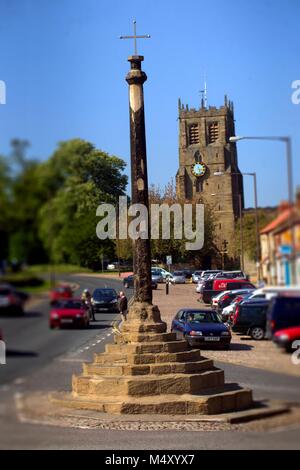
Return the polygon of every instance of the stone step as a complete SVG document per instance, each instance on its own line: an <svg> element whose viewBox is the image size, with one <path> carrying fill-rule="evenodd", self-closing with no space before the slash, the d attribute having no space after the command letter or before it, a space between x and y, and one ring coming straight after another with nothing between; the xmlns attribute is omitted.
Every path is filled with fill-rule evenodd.
<svg viewBox="0 0 300 470"><path fill-rule="evenodd" d="M129 354L119 352L113 353L98 353L94 355L94 362L101 364L112 365L117 364L117 365L126 363L131 364L145 364L183 362L189 362L198 361L204 359L201 355L200 350L192 350L180 352L172 353L146 354Z"/></svg>
<svg viewBox="0 0 300 470"><path fill-rule="evenodd" d="M135 376L87 376L83 375L79 376L73 376L73 391L75 396L86 395L91 397L104 396L150 396L164 394L182 394L189 393L193 394L198 393L202 390L219 386L224 385L224 371L219 369L215 369L193 374L186 374Z"/></svg>
<svg viewBox="0 0 300 470"><path fill-rule="evenodd" d="M117 342L122 342L122 340L128 343L128 342L133 343L143 343L148 342L152 343L167 342L172 342L176 341L176 334L174 333L158 333L154 334L149 333L127 332L122 332L121 335L116 335Z"/></svg>
<svg viewBox="0 0 300 470"><path fill-rule="evenodd" d="M154 364L144 364L140 365L124 364L104 365L96 363L90 364L83 364L83 375L90 376L94 375L107 376L119 376L117 375L126 376L149 375L159 375L193 373L197 373L201 371L214 369L213 362L212 360L204 359L200 361L183 363L181 362Z"/></svg>
<svg viewBox="0 0 300 470"><path fill-rule="evenodd" d="M138 343L116 344L107 344L105 348L107 353L114 353L118 352L121 353L144 354L150 353L157 354L165 352L170 352L170 353L186 351L188 348L187 342L184 340L180 341L161 342L153 343Z"/></svg>
<svg viewBox="0 0 300 470"><path fill-rule="evenodd" d="M198 395L184 394L180 396L171 394L147 397L114 397L100 396L99 398L83 397L75 397L70 393L58 393L50 395L50 400L57 405L67 408L87 410L116 414L125 414L172 415L206 415L210 415L243 410L250 408L252 404L252 392L248 389L243 389L234 384L228 384L214 390L215 393Z"/></svg>

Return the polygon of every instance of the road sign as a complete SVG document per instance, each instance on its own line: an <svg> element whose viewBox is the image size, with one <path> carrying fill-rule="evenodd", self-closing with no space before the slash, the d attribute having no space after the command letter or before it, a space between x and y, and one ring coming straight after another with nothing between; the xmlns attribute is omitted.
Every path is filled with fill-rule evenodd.
<svg viewBox="0 0 300 470"><path fill-rule="evenodd" d="M279 248L280 253L283 255L290 255L292 252L292 247L289 245L281 245Z"/></svg>
<svg viewBox="0 0 300 470"><path fill-rule="evenodd" d="M170 255L166 257L166 264L170 266L171 264L172 266L172 256Z"/></svg>

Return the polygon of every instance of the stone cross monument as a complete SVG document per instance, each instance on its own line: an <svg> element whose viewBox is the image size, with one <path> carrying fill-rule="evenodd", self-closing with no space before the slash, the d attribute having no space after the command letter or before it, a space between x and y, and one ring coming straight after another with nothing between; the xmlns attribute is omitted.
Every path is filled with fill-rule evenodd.
<svg viewBox="0 0 300 470"><path fill-rule="evenodd" d="M149 35L138 36L136 33L136 23L134 20L134 36L121 36L120 39L134 39L135 51L135 55L129 57L130 66L130 70L126 77L129 88L130 137L131 155L131 172L132 204L141 204L147 208L148 215L147 220L143 220L141 225L148 234L150 233L147 163L145 126L143 85L147 79L147 75L142 71L141 64L144 59L142 55L137 55L137 49L136 38L150 38ZM135 280L134 301L129 310L128 321L123 326L122 331L136 331L165 331L166 326L161 320L158 307L152 305L151 266L151 254L150 239L147 235L145 238L139 238L134 241L133 260Z"/></svg>
<svg viewBox="0 0 300 470"><path fill-rule="evenodd" d="M145 128L144 107L143 84L147 79L146 75L141 69L141 63L143 60L143 56L132 56L128 59L131 65L131 69L126 78L129 85L130 125L131 165L132 203L145 205L149 214L148 184ZM151 272L151 255L150 240L148 236L146 239L139 238L134 243L134 262L135 284L135 293L134 300L137 302L145 302L152 303ZM142 221L145 228L149 228L149 216L146 220Z"/></svg>
<svg viewBox="0 0 300 470"><path fill-rule="evenodd" d="M152 304L151 275L151 260L150 239L140 237L134 244L134 258L135 292L134 300L129 309L128 319L122 323L121 331L115 331L115 343L106 345L105 352L95 354L93 363L83 364L83 374L73 376L72 385L72 393L52 394L50 400L60 406L118 414L182 415L215 414L250 408L252 401L251 390L243 389L235 384L225 384L223 371L215 367L212 360L203 357L199 349L189 349L185 339L177 339L175 332L167 333L167 324L162 321L158 307ZM135 55L128 58L131 68L126 78L129 85L131 157L132 202L142 204L148 209L148 187L143 90L143 84L147 79L146 75L141 69L142 56L137 55L135 46ZM149 225L149 220L143 220L145 225ZM136 30L133 37L136 42Z"/></svg>

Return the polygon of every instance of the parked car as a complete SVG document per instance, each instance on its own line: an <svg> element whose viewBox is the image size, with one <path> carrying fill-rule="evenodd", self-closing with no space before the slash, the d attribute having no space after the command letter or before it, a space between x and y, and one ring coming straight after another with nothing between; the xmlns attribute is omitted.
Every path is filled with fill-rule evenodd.
<svg viewBox="0 0 300 470"><path fill-rule="evenodd" d="M293 347L294 342L299 341L299 346L300 344L300 326L295 326L297 327L292 327L276 331L273 337L273 341L280 347L285 349L288 353L292 351L298 347L294 348Z"/></svg>
<svg viewBox="0 0 300 470"><path fill-rule="evenodd" d="M151 286L153 287L151 288L157 288L157 284L159 283L163 283L164 281L164 279L161 273L160 272L152 271L151 272L151 278L153 285L156 285L156 287Z"/></svg>
<svg viewBox="0 0 300 470"><path fill-rule="evenodd" d="M254 285L248 281L243 279L210 279L206 280L201 289L200 294L200 299L202 299L204 303L210 303L212 298L213 297L222 291L230 290L247 289L255 289Z"/></svg>
<svg viewBox="0 0 300 470"><path fill-rule="evenodd" d="M201 278L202 280L212 278L216 276L221 273L222 273L222 270L204 270L203 272L202 270Z"/></svg>
<svg viewBox="0 0 300 470"><path fill-rule="evenodd" d="M110 263L107 266L107 270L114 271L112 270L116 270L120 268L121 268L121 263L117 261L114 261Z"/></svg>
<svg viewBox="0 0 300 470"><path fill-rule="evenodd" d="M185 268L182 270L187 280L190 280L191 279L194 272L193 270L186 268Z"/></svg>
<svg viewBox="0 0 300 470"><path fill-rule="evenodd" d="M203 282L199 281L197 284L195 291L196 289L196 293L201 293L202 285L203 287Z"/></svg>
<svg viewBox="0 0 300 470"><path fill-rule="evenodd" d="M236 306L236 308L233 319L232 331L250 336L255 340L262 340L265 338L266 330L266 324L267 312L269 305L269 301L263 300L258 300L254 301L248 300L244 300Z"/></svg>
<svg viewBox="0 0 300 470"><path fill-rule="evenodd" d="M226 293L231 292L229 291L225 291L217 294L216 296L212 297L211 302L211 306L213 309L217 309L219 303L221 299Z"/></svg>
<svg viewBox="0 0 300 470"><path fill-rule="evenodd" d="M247 281L247 275L242 271L223 271L221 272L220 272L215 275L215 279L220 279L218 278L227 279L246 279Z"/></svg>
<svg viewBox="0 0 300 470"><path fill-rule="evenodd" d="M194 273L193 271L192 278L192 282L194 283L198 283L200 281L202 273L204 272L202 271L195 271Z"/></svg>
<svg viewBox="0 0 300 470"><path fill-rule="evenodd" d="M117 292L111 288L96 288L93 293L91 300L94 313L102 312L119 313L118 298Z"/></svg>
<svg viewBox="0 0 300 470"><path fill-rule="evenodd" d="M130 275L123 279L123 284L126 289L133 289L134 287L134 275ZM152 276L152 289L155 290L157 289L158 285L156 281L155 280L155 276Z"/></svg>
<svg viewBox="0 0 300 470"><path fill-rule="evenodd" d="M165 282L167 278L171 278L172 276L172 274L164 269L159 267L152 267L151 269L151 273L154 274L162 276L163 280L163 282Z"/></svg>
<svg viewBox="0 0 300 470"><path fill-rule="evenodd" d="M50 304L52 305L58 301L61 300L67 299L71 299L73 296L73 292L70 286L62 284L52 289L49 294L50 300Z"/></svg>
<svg viewBox="0 0 300 470"><path fill-rule="evenodd" d="M190 347L201 347L209 345L211 347L215 347L229 349L231 340L231 334L229 329L225 324L221 322L220 318L215 311L186 308L187 309L182 309L177 313L172 322L171 331L175 333L178 339L186 339Z"/></svg>
<svg viewBox="0 0 300 470"><path fill-rule="evenodd" d="M186 277L183 271L176 271L172 273L172 277L170 279L173 284L185 284L186 282Z"/></svg>
<svg viewBox="0 0 300 470"><path fill-rule="evenodd" d="M241 296L245 296L253 292L254 288L252 289L240 289L228 291L225 291L220 294L216 297L213 297L212 301L212 305L217 309L217 312L221 313L223 309L228 306L233 302L235 298Z"/></svg>
<svg viewBox="0 0 300 470"><path fill-rule="evenodd" d="M124 261L120 260L122 261L114 261L112 262L107 264L107 270L114 271L118 270L122 270L124 273L127 269L128 271L132 270L132 264L133 263Z"/></svg>
<svg viewBox="0 0 300 470"><path fill-rule="evenodd" d="M89 312L86 306L82 300L78 298L71 298L73 299L61 300L57 301L50 311L49 324L51 329L55 328L59 328L65 326L72 326L88 328L89 324Z"/></svg>
<svg viewBox="0 0 300 470"><path fill-rule="evenodd" d="M275 332L286 328L300 326L300 296L294 296L296 297L280 295L271 299L267 317L268 335L272 337L275 333Z"/></svg>
<svg viewBox="0 0 300 470"><path fill-rule="evenodd" d="M29 296L25 293L18 291L12 286L8 284L2 284L0 287L0 313L7 313L11 314L24 315L24 307L25 303Z"/></svg>
<svg viewBox="0 0 300 470"><path fill-rule="evenodd" d="M248 294L241 294L234 298L230 305L222 309L221 313L217 310L220 315L223 322L232 322L234 314L238 305L245 300L248 300Z"/></svg>

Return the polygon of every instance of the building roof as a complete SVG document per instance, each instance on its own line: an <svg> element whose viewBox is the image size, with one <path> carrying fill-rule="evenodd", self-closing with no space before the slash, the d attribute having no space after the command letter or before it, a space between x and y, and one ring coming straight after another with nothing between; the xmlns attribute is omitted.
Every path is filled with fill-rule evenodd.
<svg viewBox="0 0 300 470"><path fill-rule="evenodd" d="M293 208L287 208L280 212L278 216L271 222L260 231L261 234L265 234L269 233L273 231L288 220L291 214L291 211L293 211Z"/></svg>

